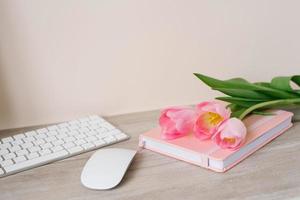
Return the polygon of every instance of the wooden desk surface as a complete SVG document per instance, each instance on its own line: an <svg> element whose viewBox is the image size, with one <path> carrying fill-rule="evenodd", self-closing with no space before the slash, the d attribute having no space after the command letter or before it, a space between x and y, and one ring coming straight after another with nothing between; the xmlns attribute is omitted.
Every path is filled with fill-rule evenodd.
<svg viewBox="0 0 300 200"><path fill-rule="evenodd" d="M43 200L54 199L52 200L68 199L72 200L103 199L153 199L157 200L162 199L200 199L288 199L300 197L300 123L296 123L294 127L261 149L229 171L225 173L215 173L190 164L157 154L148 150L144 150L137 156L119 187L108 191L95 191L89 190L81 186L80 179L81 171L85 163L93 152L87 153L40 167L3 178L0 178L0 200L17 200L21 199L32 200L36 199ZM110 146L133 149L137 149L138 135L156 126L158 113L157 111L148 112L108 117L107 119L119 128L130 135L132 139ZM1 137L15 133L17 130L0 132Z"/></svg>

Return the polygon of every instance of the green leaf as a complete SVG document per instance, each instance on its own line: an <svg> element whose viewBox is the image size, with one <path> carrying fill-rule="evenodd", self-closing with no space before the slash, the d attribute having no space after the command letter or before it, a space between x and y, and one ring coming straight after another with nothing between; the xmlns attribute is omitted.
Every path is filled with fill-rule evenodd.
<svg viewBox="0 0 300 200"><path fill-rule="evenodd" d="M256 82L253 84L265 87L267 87L271 88L270 83L266 82Z"/></svg>
<svg viewBox="0 0 300 200"><path fill-rule="evenodd" d="M291 80L296 84L299 86L300 86L300 75L295 75L293 76L292 76Z"/></svg>
<svg viewBox="0 0 300 200"><path fill-rule="evenodd" d="M240 83L250 83L248 81L242 78L238 78L240 77L236 78L233 78L228 80L228 81Z"/></svg>
<svg viewBox="0 0 300 200"><path fill-rule="evenodd" d="M233 104L229 104L228 107L230 108L232 113L231 112L231 117L239 117L243 112L247 110L247 108L238 106L239 105ZM254 110L256 111L252 111L251 114L261 115L266 116L274 115L274 113L268 111L260 110Z"/></svg>
<svg viewBox="0 0 300 200"><path fill-rule="evenodd" d="M226 108L228 108L233 112L240 109L241 107L235 104L231 103L227 105Z"/></svg>
<svg viewBox="0 0 300 200"><path fill-rule="evenodd" d="M274 113L265 111L252 111L252 114L254 114L268 116L274 115Z"/></svg>
<svg viewBox="0 0 300 200"><path fill-rule="evenodd" d="M271 87L278 89L287 91L292 92L293 90L291 86L290 85L291 77L285 77L282 76L278 77L274 77L271 81Z"/></svg>
<svg viewBox="0 0 300 200"><path fill-rule="evenodd" d="M258 103L258 104L252 106L247 109L241 114L240 114L239 118L242 119L249 114L254 111L260 109L264 109L273 107L277 107L289 106L295 104L299 104L300 102L300 98L294 99L283 99L270 101Z"/></svg>
<svg viewBox="0 0 300 200"><path fill-rule="evenodd" d="M227 107L229 107L231 111L231 117L239 117L239 115L243 113L247 108L243 107L240 106L232 103L230 105L229 103Z"/></svg>
<svg viewBox="0 0 300 200"><path fill-rule="evenodd" d="M283 98L295 98L299 97L298 95L276 89L270 87L266 87L264 86L243 81L244 80L240 78L227 80L224 81L209 77L202 74L194 73L194 75L202 81L209 86L213 88L222 88L239 89L243 89L250 90L259 91L262 93L269 95L273 97L282 99Z"/></svg>
<svg viewBox="0 0 300 200"><path fill-rule="evenodd" d="M235 97L251 98L255 99L266 100L270 100L273 98L271 97L266 95L260 92L251 90L240 89L222 88L213 88L211 89L217 90L227 95Z"/></svg>
<svg viewBox="0 0 300 200"><path fill-rule="evenodd" d="M239 118L239 116L247 109L245 108L241 108L238 110L234 111L231 113L231 117L234 117Z"/></svg>
<svg viewBox="0 0 300 200"><path fill-rule="evenodd" d="M226 81L220 80L210 77L206 76L202 74L194 73L194 75L202 81L209 86L213 88L231 88L242 89L246 89L255 90L259 88L259 86L243 81L240 80L244 80L240 78L232 79Z"/></svg>
<svg viewBox="0 0 300 200"><path fill-rule="evenodd" d="M266 88L275 89L277 88L273 88L275 87L271 85L271 83L265 82L256 82L258 83L254 83L254 84L262 86ZM294 91L287 92L289 91L282 91L284 90L278 89L276 90L280 90L283 92L287 93L288 92L290 95L292 92L294 96L298 96L298 98L300 93L298 91L294 90ZM273 91L264 91L265 94L270 96L274 96L274 95ZM296 98L294 97L289 97L292 98Z"/></svg>
<svg viewBox="0 0 300 200"><path fill-rule="evenodd" d="M259 103L264 102L264 101L256 99L243 98L237 97L217 97L216 99L220 100L234 104L239 105L237 106L245 107L247 108Z"/></svg>
<svg viewBox="0 0 300 200"><path fill-rule="evenodd" d="M262 92L265 94L273 97L273 99L285 99L298 98L300 97L298 93L295 92L291 93L283 91L278 90L276 91L267 91L267 90Z"/></svg>
<svg viewBox="0 0 300 200"><path fill-rule="evenodd" d="M294 92L293 88L291 86L291 82L293 82L299 86L300 80L300 76L298 75L294 76L284 76L274 77L271 81L271 87L281 90L284 90L290 92Z"/></svg>

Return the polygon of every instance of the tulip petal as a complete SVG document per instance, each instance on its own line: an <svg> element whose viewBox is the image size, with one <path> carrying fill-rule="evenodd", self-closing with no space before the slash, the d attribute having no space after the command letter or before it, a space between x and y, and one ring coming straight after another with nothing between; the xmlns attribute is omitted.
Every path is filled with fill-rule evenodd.
<svg viewBox="0 0 300 200"><path fill-rule="evenodd" d="M197 137L202 140L206 139L210 139L216 132L218 127L223 121L228 119L230 116L231 112L230 110L226 108L225 104L215 101L206 101L201 103L196 106L196 111L198 115L194 128L194 132Z"/></svg>
<svg viewBox="0 0 300 200"><path fill-rule="evenodd" d="M230 118L222 123L219 127L217 132L212 138L214 142L222 148L226 148L234 150L239 148L242 145L245 140L247 132L246 128L242 121L236 118Z"/></svg>
<svg viewBox="0 0 300 200"><path fill-rule="evenodd" d="M195 111L193 110L189 107L173 107L162 110L161 115L159 119L159 123L161 127L161 137L168 140L173 139L177 139L175 138L181 137L189 133L192 129L194 122L195 116Z"/></svg>

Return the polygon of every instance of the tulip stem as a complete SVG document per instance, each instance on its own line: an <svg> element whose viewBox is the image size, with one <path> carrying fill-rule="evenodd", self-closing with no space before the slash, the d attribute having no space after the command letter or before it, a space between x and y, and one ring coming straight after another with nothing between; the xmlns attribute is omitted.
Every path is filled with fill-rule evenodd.
<svg viewBox="0 0 300 200"><path fill-rule="evenodd" d="M283 99L270 101L259 103L250 107L243 112L239 117L241 120L249 114L255 110L259 109L264 108L275 106L284 106L293 104L300 103L300 98L293 98L291 99Z"/></svg>

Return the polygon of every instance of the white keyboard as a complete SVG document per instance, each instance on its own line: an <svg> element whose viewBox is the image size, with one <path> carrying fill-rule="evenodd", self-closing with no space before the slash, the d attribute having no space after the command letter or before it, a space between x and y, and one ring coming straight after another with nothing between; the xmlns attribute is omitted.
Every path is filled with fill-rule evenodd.
<svg viewBox="0 0 300 200"><path fill-rule="evenodd" d="M59 160L82 153L105 146L128 139L129 137L102 118L98 116L92 116L88 117L63 123L27 132L0 139L0 177L2 177L22 171L49 163L54 161Z"/></svg>

